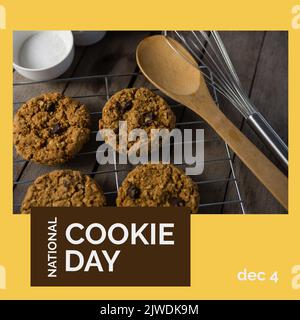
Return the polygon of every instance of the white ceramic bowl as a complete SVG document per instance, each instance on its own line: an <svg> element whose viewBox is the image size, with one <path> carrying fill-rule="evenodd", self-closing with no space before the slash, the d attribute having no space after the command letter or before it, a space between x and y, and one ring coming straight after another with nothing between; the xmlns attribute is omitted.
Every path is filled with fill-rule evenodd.
<svg viewBox="0 0 300 320"><path fill-rule="evenodd" d="M70 66L74 58L74 41L72 31L15 31L13 35L13 66L20 74L29 79L38 81L54 79L64 73Z"/></svg>
<svg viewBox="0 0 300 320"><path fill-rule="evenodd" d="M96 43L101 40L105 36L106 32L107 31L73 31L73 33L75 45L82 46L88 46Z"/></svg>

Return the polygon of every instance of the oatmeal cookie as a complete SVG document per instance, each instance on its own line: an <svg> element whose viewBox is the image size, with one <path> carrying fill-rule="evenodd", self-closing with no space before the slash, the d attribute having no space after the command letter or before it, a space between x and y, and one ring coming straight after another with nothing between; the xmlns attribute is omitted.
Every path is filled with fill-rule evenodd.
<svg viewBox="0 0 300 320"><path fill-rule="evenodd" d="M123 89L112 96L105 105L102 112L102 118L99 122L99 129L112 129L116 135L116 145L117 151L119 146L119 138L120 134L119 129L119 121L127 121L127 129L128 133L132 130L137 128L145 130L148 136L150 142L150 137L151 129L166 129L171 130L175 128L176 119L174 114L164 99L146 88L130 88L128 89ZM136 143L134 142L129 142L128 144L127 151ZM108 142L107 136L105 141Z"/></svg>
<svg viewBox="0 0 300 320"><path fill-rule="evenodd" d="M14 117L14 127L13 132L14 142L17 153L26 160L32 160L39 163L50 165L54 165L64 163L78 153L85 143L88 141L90 133L90 116L86 106L74 100L59 93L45 93L28 101L21 106Z"/></svg>
<svg viewBox="0 0 300 320"><path fill-rule="evenodd" d="M197 213L199 204L199 194L197 186L190 177L186 176L182 171L173 165L167 164L145 164L137 167L127 175L118 191L117 204L118 207L168 207L172 206L187 207L189 208L191 213Z"/></svg>
<svg viewBox="0 0 300 320"><path fill-rule="evenodd" d="M82 206L87 207L100 207L105 206L106 202L105 197L101 189L93 179L86 175L84 175L78 171L66 170L56 170L38 177L28 189L21 206L21 213L29 214L32 207L72 207L70 206L78 207Z"/></svg>

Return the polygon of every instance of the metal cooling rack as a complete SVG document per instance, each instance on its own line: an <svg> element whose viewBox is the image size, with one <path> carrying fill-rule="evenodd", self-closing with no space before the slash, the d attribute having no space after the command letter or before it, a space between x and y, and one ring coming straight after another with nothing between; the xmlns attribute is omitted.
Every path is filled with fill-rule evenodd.
<svg viewBox="0 0 300 320"><path fill-rule="evenodd" d="M226 157L205 160L205 165L216 162L225 162L229 164L230 173L225 177L210 177L207 179L196 182L199 185L206 185L220 183L233 183L234 185L235 196L233 199L213 202L215 201L205 202L200 193L201 199L199 207L201 213L205 207L214 207L235 204L239 207L239 212L233 212L245 214L246 212L244 203L242 199L237 176L233 164L233 154L228 145L219 138L213 138L211 139L205 139L204 142L222 141L226 152ZM61 78L45 81L26 81L18 82L13 84L14 87L32 85L43 83L64 82L86 81L103 79L105 84L105 92L103 93L86 95L67 95L76 99L103 97L107 101L116 91L109 89L109 81L122 77L134 77L141 76L141 73L127 73L125 74L97 75L77 77ZM104 174L113 174L114 178L115 190L109 191L103 190L105 195L111 195L116 196L121 182L119 175L120 173L129 172L129 169L124 169L115 162L112 170L94 170L87 172L82 172L93 177ZM194 121L180 122L175 124L178 127L188 125L200 125L206 122L199 117ZM20 179L21 174L16 181L13 182L14 188L19 185L29 185L38 177L35 177L31 180L24 180ZM93 151L81 152L75 157L82 157L93 154L96 154L96 150ZM216 88L212 85L211 91L215 101L218 105L218 97ZM20 212L19 211L21 204L13 202L14 213ZM100 118L103 111L97 111L95 112L90 112L91 116ZM14 171L15 169L15 164L23 163L27 165L28 161L20 159L16 159L14 162ZM173 101L169 104L171 108L185 107ZM14 101L14 105L23 104L26 101ZM151 90L161 94L158 89L151 89ZM212 74L208 72L210 76L213 85L213 77ZM96 135L97 131L92 131L92 134ZM55 168L51 168L51 170L55 170ZM196 141L191 141L192 143Z"/></svg>

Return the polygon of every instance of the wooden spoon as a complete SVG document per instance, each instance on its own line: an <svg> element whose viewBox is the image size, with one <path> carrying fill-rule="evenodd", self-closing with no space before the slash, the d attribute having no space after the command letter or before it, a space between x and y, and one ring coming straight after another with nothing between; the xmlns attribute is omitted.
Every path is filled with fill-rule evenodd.
<svg viewBox="0 0 300 320"><path fill-rule="evenodd" d="M145 76L150 82L167 95L176 101L188 107L204 119L219 135L230 147L261 182L282 205L286 210L288 207L288 179L251 141L223 114L215 103L209 92L203 76L191 55L177 42L171 38L167 38L161 35L155 35L145 39L138 45L136 53L137 62L141 70Z"/></svg>

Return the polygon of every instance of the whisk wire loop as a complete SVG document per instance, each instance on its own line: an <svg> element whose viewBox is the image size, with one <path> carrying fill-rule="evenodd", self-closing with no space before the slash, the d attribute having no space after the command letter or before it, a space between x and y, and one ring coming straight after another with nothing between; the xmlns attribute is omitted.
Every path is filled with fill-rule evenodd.
<svg viewBox="0 0 300 320"><path fill-rule="evenodd" d="M287 146L267 121L251 102L242 85L224 44L218 32L214 31L163 31L169 45L179 54L191 63L196 67L195 62L205 78L207 84L225 97L243 116L260 137L277 157L286 169L288 168L288 150ZM194 59L194 62L175 48L170 39L175 40L184 46ZM210 76L207 74L207 71L213 75L213 84Z"/></svg>

